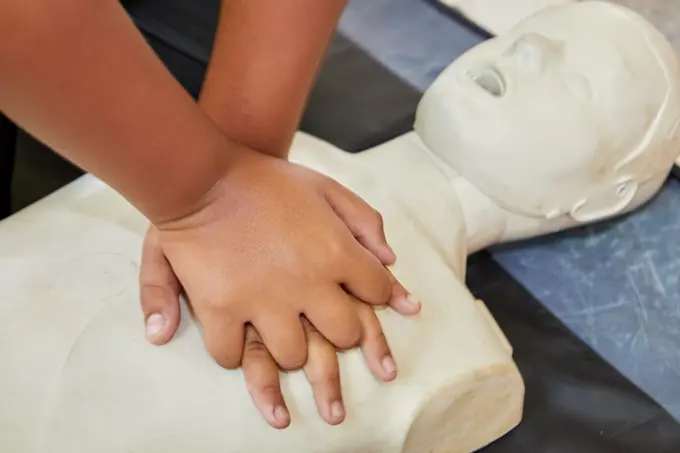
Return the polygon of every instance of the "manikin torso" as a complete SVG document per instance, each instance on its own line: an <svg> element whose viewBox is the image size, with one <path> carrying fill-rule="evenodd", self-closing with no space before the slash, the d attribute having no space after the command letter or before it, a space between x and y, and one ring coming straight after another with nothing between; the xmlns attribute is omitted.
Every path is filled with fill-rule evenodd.
<svg viewBox="0 0 680 453"><path fill-rule="evenodd" d="M138 300L137 273L146 220L116 193L89 175L0 224L0 405L0 450L21 453L114 453L246 452L469 453L500 437L521 420L524 388L507 341L487 310L464 286L465 258L470 253L493 243L555 231L631 210L650 198L662 182L677 155L680 104L676 60L666 59L670 70L644 73L654 84L622 110L656 112L636 135L629 128L614 137L621 146L604 156L584 154L582 162L575 162L559 135L552 137L556 155L546 159L544 149L534 149L534 160L543 163L567 162L566 175L536 174L520 140L527 136L549 139L544 131L520 130L509 148L497 147L500 162L513 156L520 161L505 174L494 171L486 136L476 141L463 134L450 137L459 125L479 132L476 107L489 108L488 100L496 97L495 72L482 74L471 87L458 79L479 68L469 61L487 61L496 53L493 42L454 63L423 97L414 131L359 155L349 155L313 137L298 133L290 159L327 174L359 194L383 214L387 238L399 258L392 271L424 303L421 315L408 319L388 310L377 311L400 370L398 380L385 384L372 377L358 350L339 355L347 421L333 428L319 418L309 386L302 372L284 374L281 384L294 422L282 432L269 428L252 405L240 371L221 370L205 352L199 330L185 309L178 334L166 347L153 347L145 341ZM530 56L556 48L536 34L543 29L561 31L568 45L571 35L583 37L585 16L597 26L613 21L621 27L621 12L594 2L594 6L571 6L525 24L516 34L495 42L502 48L520 41ZM611 132L606 121L592 126L577 123L579 136L566 139L585 147L590 130ZM513 86L507 66L500 66L505 99L512 99ZM453 99L470 112L462 120L450 111ZM553 98L565 103L563 111L583 112L560 96L561 84ZM595 159L606 170L586 178ZM665 91L657 89L662 75L673 81ZM586 181L586 189L575 191L568 183ZM650 50L631 56L647 63ZM651 49L666 48L654 34ZM584 79L569 76L582 91ZM562 170L563 165L546 166L546 172ZM643 136L643 153L633 153Z"/></svg>
<svg viewBox="0 0 680 453"><path fill-rule="evenodd" d="M181 330L169 345L159 348L147 344L140 321L136 284L139 252L146 221L113 191L89 176L0 224L0 270L8 281L0 290L0 358L8 371L0 379L0 399L9 410L0 412L1 451L38 452L275 452L419 452L440 442L457 445L457 451L472 451L505 433L520 421L523 397L523 384L511 358L511 348L481 302L477 302L463 284L467 237L461 206L447 176L433 164L413 132L354 157L312 137L298 133L290 158L330 175L365 198L384 215L387 237L400 258L393 273L426 304L418 318L404 318L387 309L377 312L401 370L398 380L386 386L371 376L358 350L340 354L344 397L350 412L345 423L333 428L319 418L304 373L288 373L281 382L294 419L290 428L279 432L268 427L250 402L240 371L224 371L204 352L199 330L185 311ZM436 432L424 426L449 419Z"/></svg>

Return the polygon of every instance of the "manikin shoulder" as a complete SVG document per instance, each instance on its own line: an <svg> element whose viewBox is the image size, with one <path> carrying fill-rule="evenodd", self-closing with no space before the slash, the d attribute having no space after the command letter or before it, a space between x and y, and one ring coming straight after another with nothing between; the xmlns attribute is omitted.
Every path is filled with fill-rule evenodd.
<svg viewBox="0 0 680 453"><path fill-rule="evenodd" d="M406 134L378 146L356 154L350 154L320 139L304 133L297 133L292 146L290 156L291 161L315 170L337 181L354 192L382 214L388 239L395 250L399 248L399 244L393 244L389 237L399 238L403 229L414 229L427 246L435 250L460 279L464 279L467 250L467 236L462 207L446 176L438 170L424 154L418 151L418 144L413 134Z"/></svg>

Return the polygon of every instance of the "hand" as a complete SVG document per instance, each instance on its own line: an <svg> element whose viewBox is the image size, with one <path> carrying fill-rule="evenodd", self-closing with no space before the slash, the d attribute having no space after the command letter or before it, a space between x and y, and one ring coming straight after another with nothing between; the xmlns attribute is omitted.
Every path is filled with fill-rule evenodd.
<svg viewBox="0 0 680 453"><path fill-rule="evenodd" d="M268 423L273 427L280 429L286 428L291 420L280 387L279 372L273 359L263 344L259 335L251 325L246 330L246 346L243 359L243 370L249 392L257 408ZM303 321L308 342L308 359L303 369L306 377L312 387L318 413L329 425L337 425L344 421L346 413L341 390L339 366L336 348L327 340L308 322ZM361 347L368 366L380 380L389 381L396 377L397 368L374 310L371 306L359 301L355 301L362 325L362 336Z"/></svg>
<svg viewBox="0 0 680 453"><path fill-rule="evenodd" d="M180 287L171 267L164 256L160 245L158 231L151 226L146 236L143 250L140 276L141 302L147 325L147 336L150 342L159 345L167 343L173 336L180 322L180 307L179 303ZM271 426L281 429L289 426L290 416L281 392L277 365L255 329L250 324L246 327L244 352L242 364L247 387L256 406L264 418ZM334 425L343 422L345 414L345 407L342 399L336 348L327 340L303 317L303 323L308 345L308 359L304 367L304 372L312 386L319 414L327 423ZM371 306L353 299L362 328L361 347L369 368L378 379L389 381L396 377L396 366L378 320ZM393 284L393 299L399 300L408 296L404 288L394 279ZM402 308L408 313L417 313L419 305L417 301L413 306L409 304Z"/></svg>
<svg viewBox="0 0 680 453"><path fill-rule="evenodd" d="M235 368L241 365L245 324L251 324L258 331L267 349L282 369L298 369L307 361L307 351L301 317L305 317L326 338L335 346L342 349L354 347L361 339L361 324L351 296L370 304L381 305L389 303L402 313L417 312L419 307L408 303L405 290L392 297L394 280L383 264L394 260L394 255L387 245L378 216L365 202L339 184L315 172L276 158L246 151L243 156L216 185L202 209L181 219L158 226L158 239L161 249L185 291L203 330L206 347L215 360L225 368ZM373 218L374 229L365 228L362 219Z"/></svg>

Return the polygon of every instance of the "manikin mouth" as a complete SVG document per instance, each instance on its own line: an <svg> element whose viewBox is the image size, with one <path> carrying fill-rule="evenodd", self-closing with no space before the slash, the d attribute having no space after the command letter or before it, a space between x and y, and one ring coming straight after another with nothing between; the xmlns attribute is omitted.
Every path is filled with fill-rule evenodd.
<svg viewBox="0 0 680 453"><path fill-rule="evenodd" d="M493 67L487 67L477 70L471 71L468 76L481 88L488 93L495 97L501 97L505 94L506 88L505 81L501 73Z"/></svg>

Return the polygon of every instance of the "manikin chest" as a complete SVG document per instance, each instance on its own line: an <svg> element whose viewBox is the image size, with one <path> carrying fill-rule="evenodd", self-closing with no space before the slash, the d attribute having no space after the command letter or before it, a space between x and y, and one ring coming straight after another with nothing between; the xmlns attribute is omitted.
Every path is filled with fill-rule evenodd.
<svg viewBox="0 0 680 453"><path fill-rule="evenodd" d="M422 144L415 133L406 134L383 144L355 155L348 154L325 142L303 133L298 133L292 148L290 159L329 176L356 193L383 216L388 242L392 242L391 238L401 236L404 230L414 228L425 242L437 252L459 278L464 282L467 251L467 237L462 207L450 183L450 178L437 168L431 159L422 148Z"/></svg>
<svg viewBox="0 0 680 453"><path fill-rule="evenodd" d="M363 161L309 138L311 146L295 145L292 157L331 176L359 194L383 214L387 236L399 259L392 269L396 277L423 302L423 312L415 318L403 317L388 309L377 312L399 368L399 379L387 384L377 381L370 373L358 349L339 355L344 398L349 412L347 422L331 428L319 418L308 382L301 371L284 375L281 382L294 421L290 428L279 432L268 427L251 403L240 371L220 369L205 352L199 330L186 311L178 335L166 347L157 348L145 342L139 311L136 275L144 220L111 190L86 178L0 226L0 243L25 244L0 259L0 269L15 277L3 287L5 298L0 299L0 363L8 364L7 373L0 373L0 397L13 410L0 413L0 449L21 453L107 451L180 453L188 450L224 453L290 451L305 453L389 453L430 451L433 446L445 445L469 452L498 437L519 422L524 387L512 361L510 348L491 317L466 289L461 276L465 255L461 217L437 180L416 169L417 160L400 168L389 164L401 147L380 149L391 159L384 162L375 149ZM67 277L86 272L89 281ZM50 225L50 234L41 234L43 225ZM499 413L499 397L506 412ZM433 429L433 417L442 428Z"/></svg>

